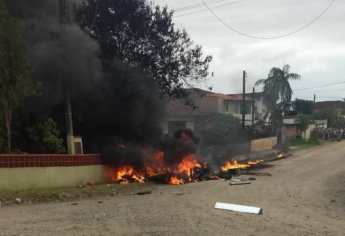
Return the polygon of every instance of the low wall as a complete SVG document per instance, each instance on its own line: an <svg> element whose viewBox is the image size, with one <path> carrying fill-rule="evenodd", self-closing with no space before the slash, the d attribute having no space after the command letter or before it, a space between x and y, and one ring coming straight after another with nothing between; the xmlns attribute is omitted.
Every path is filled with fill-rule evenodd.
<svg viewBox="0 0 345 236"><path fill-rule="evenodd" d="M277 145L277 137L273 137L269 138L266 138L262 139L252 140L251 145L251 151L254 152L269 150L273 148L273 147Z"/></svg>
<svg viewBox="0 0 345 236"><path fill-rule="evenodd" d="M100 183L105 183L110 181L105 167L101 165L94 166L65 167L38 167L16 168L0 168L0 191L13 190L19 190L34 189L47 188L70 187L81 185L85 185L89 181L94 181Z"/></svg>
<svg viewBox="0 0 345 236"><path fill-rule="evenodd" d="M0 155L0 191L9 190L37 189L44 188L70 187L83 184L84 185L89 181L94 181L100 183L104 183L110 181L106 167L101 164L100 155Z"/></svg>

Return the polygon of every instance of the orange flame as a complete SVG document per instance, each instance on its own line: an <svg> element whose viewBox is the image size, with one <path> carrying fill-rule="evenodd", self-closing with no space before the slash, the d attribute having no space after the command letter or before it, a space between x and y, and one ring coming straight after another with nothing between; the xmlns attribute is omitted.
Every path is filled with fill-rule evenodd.
<svg viewBox="0 0 345 236"><path fill-rule="evenodd" d="M282 152L278 153L278 157L277 155L278 158L282 158L284 154L282 153L284 152Z"/></svg>
<svg viewBox="0 0 345 236"><path fill-rule="evenodd" d="M255 161L251 160L250 161L249 160L247 164L250 165L256 165L260 163L264 162L264 160L253 160Z"/></svg>
<svg viewBox="0 0 345 236"><path fill-rule="evenodd" d="M227 161L221 168L222 171L226 171L232 169L247 169L245 168L249 167L249 165L243 164L238 164L236 160L232 160L231 162Z"/></svg>
<svg viewBox="0 0 345 236"><path fill-rule="evenodd" d="M137 182L144 183L145 181L145 177L134 172L133 168L129 166L125 166L127 167L120 168L117 170L116 175L116 181L122 180L124 182L129 182L128 178L126 178L127 176L133 179Z"/></svg>
<svg viewBox="0 0 345 236"><path fill-rule="evenodd" d="M176 177L171 177L169 183L173 185L179 185L184 184L184 180L182 179L180 179Z"/></svg>

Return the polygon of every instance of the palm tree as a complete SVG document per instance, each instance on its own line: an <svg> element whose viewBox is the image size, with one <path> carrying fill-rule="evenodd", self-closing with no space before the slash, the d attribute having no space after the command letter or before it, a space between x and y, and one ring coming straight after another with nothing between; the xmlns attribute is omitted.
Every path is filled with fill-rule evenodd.
<svg viewBox="0 0 345 236"><path fill-rule="evenodd" d="M272 131L275 132L275 122L276 104L279 99L281 100L281 104L285 104L283 103L290 101L293 93L289 81L294 80L300 80L301 76L295 73L290 73L290 65L285 65L282 69L274 67L270 71L267 79L263 79L256 82L255 86L263 85L263 89L264 99L268 106L268 108L272 115L271 119L272 125Z"/></svg>

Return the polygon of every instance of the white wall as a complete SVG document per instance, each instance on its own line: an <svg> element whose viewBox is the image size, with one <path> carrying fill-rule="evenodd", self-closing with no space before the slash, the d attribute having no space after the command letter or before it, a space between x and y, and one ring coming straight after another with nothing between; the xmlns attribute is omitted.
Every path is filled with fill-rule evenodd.
<svg viewBox="0 0 345 236"><path fill-rule="evenodd" d="M268 107L266 105L263 100L263 97L262 96L256 99L255 100L255 105L257 109L256 110L259 117L258 118L265 121L265 122L269 122L269 114L265 120L263 118L267 112L268 111Z"/></svg>
<svg viewBox="0 0 345 236"><path fill-rule="evenodd" d="M306 140L309 140L311 136L311 132L316 128L316 125L314 124L310 124L308 128L305 132L302 132L302 138Z"/></svg>
<svg viewBox="0 0 345 236"><path fill-rule="evenodd" d="M192 131L196 130L194 129L195 127L195 123L193 122L186 122L186 128L191 129Z"/></svg>

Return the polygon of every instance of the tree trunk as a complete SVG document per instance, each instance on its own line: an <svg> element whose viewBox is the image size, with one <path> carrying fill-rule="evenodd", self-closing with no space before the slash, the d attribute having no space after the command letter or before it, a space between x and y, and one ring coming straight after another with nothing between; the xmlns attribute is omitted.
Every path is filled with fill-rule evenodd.
<svg viewBox="0 0 345 236"><path fill-rule="evenodd" d="M11 145L11 105L10 103L5 105L4 106L4 110L5 120L6 130L7 146L7 150L9 154L11 151L12 146Z"/></svg>
<svg viewBox="0 0 345 236"><path fill-rule="evenodd" d="M275 126L276 116L275 112L276 114L276 109L273 109L272 112L272 120L271 121L272 125L271 129L272 127L272 133L275 132Z"/></svg>

